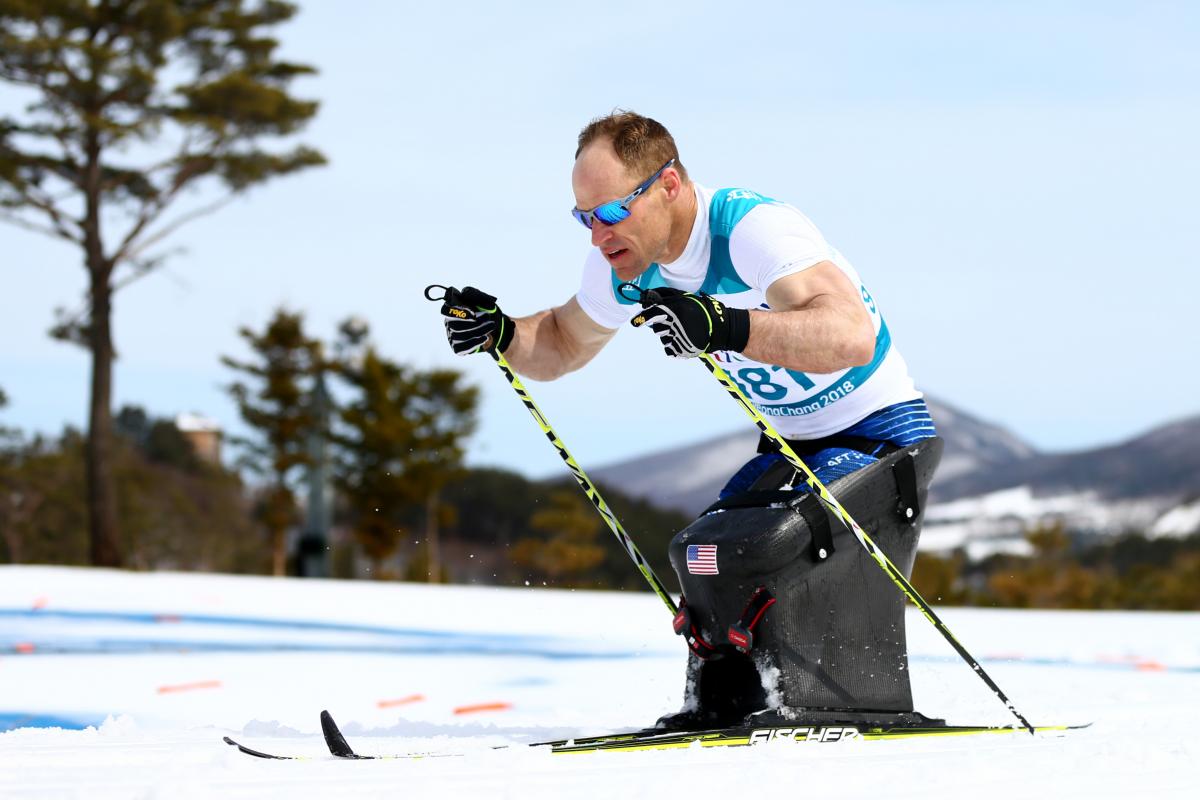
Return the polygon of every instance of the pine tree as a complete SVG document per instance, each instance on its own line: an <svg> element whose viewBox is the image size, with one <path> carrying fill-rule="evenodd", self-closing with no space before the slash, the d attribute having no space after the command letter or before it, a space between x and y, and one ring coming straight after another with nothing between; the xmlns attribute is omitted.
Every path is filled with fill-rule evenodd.
<svg viewBox="0 0 1200 800"><path fill-rule="evenodd" d="M309 463L305 439L314 432L314 416L307 400L317 373L324 368L320 343L304 334L302 315L279 309L260 335L247 327L238 331L257 357L257 361L246 362L227 357L221 359L225 365L251 378L257 387L238 381L228 387L245 422L259 434L256 439L237 438L233 441L244 449L243 464L259 474L268 476L269 483L261 498L258 514L269 532L273 574L286 574L286 533L299 519L293 484L298 470Z"/></svg>
<svg viewBox="0 0 1200 800"><path fill-rule="evenodd" d="M578 582L591 583L579 579L604 561L607 552L598 541L602 526L601 519L577 491L563 487L550 494L548 507L536 511L530 518L530 528L542 536L522 538L513 549L513 558L517 563L527 566L555 583L568 586Z"/></svg>
<svg viewBox="0 0 1200 800"><path fill-rule="evenodd" d="M475 411L478 401L478 389L463 385L461 374L451 369L415 373L415 388L411 413L414 424L414 438L406 466L406 478L415 493L423 502L424 536L428 582L441 582L445 573L440 546L440 532L444 522L453 522L452 510L442 503L441 494L447 484L463 473L464 441L474 431L476 424Z"/></svg>
<svg viewBox="0 0 1200 800"><path fill-rule="evenodd" d="M340 423L333 439L338 448L335 481L347 503L352 530L355 538L373 563L373 575L383 577L382 562L396 552L407 512L416 500L406 480L405 460L414 437L413 422L407 414L413 387L407 371L379 355L369 344L353 360L339 364L339 371L354 393L339 413Z"/></svg>
<svg viewBox="0 0 1200 800"><path fill-rule="evenodd" d="M154 248L181 225L224 204L233 196L270 179L324 163L321 153L303 146L277 152L262 148L263 138L293 135L315 115L318 104L293 98L287 91L293 78L314 72L311 67L277 59L269 30L295 15L294 4L269 0L251 5L241 0L0 0L0 79L34 97L22 119L0 117L0 219L69 243L80 251L90 286L81 313L60 313L53 335L87 347L92 361L87 449L87 486L91 561L97 565L120 566L111 409L113 342L111 317L114 292L160 267L166 257ZM221 186L208 205L180 202L186 191L207 183Z"/></svg>
<svg viewBox="0 0 1200 800"><path fill-rule="evenodd" d="M460 373L448 370L418 371L388 360L368 340L366 324L348 321L341 326L342 337L338 345L338 371L349 384L354 394L340 413L341 431L333 438L340 450L337 482L350 507L355 534L380 573L380 562L395 552L406 523L414 517L422 521L424 552L419 560L427 580L438 582L444 573L439 546L441 524L452 510L440 501L441 488L461 473L464 440L474 430L477 389L463 386Z"/></svg>

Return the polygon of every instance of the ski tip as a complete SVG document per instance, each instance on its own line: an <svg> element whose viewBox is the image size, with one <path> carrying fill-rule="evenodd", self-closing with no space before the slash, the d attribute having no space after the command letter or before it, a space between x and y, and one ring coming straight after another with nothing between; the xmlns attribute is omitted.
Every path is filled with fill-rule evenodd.
<svg viewBox="0 0 1200 800"><path fill-rule="evenodd" d="M332 755L343 758L357 758L358 756L349 745L328 710L322 710L320 718L323 735L327 745Z"/></svg>

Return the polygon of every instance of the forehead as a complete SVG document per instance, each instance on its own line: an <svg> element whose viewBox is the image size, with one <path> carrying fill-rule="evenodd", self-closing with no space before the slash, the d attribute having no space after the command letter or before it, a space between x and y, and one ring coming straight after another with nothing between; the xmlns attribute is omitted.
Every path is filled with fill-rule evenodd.
<svg viewBox="0 0 1200 800"><path fill-rule="evenodd" d="M575 163L572 173L572 184L577 208L588 209L605 202L624 196L635 189L640 181L631 175L616 154L610 142L598 141L591 144L582 151Z"/></svg>

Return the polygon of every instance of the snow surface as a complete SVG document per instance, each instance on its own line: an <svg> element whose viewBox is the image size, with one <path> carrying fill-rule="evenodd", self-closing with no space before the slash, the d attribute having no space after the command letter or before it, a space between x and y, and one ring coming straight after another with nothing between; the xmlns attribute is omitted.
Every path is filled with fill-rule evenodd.
<svg viewBox="0 0 1200 800"><path fill-rule="evenodd" d="M36 567L0 567L0 732L0 798L378 797L666 798L771 792L814 797L1195 797L1200 789L1200 750L1189 728L1200 712L1200 613L1165 614L944 609L946 622L1032 722L1040 724L1094 722L1094 727L1065 738L871 742L807 745L779 743L752 748L568 755L493 746L640 727L681 704L685 647L671 632L666 611L654 595L412 585ZM916 707L954 723L1008 724L1007 712L917 612L907 617ZM359 762L329 760L319 733L318 711L328 707L360 753L455 752L459 757ZM220 742L226 734L262 750L317 756L306 762L271 762L246 757Z"/></svg>

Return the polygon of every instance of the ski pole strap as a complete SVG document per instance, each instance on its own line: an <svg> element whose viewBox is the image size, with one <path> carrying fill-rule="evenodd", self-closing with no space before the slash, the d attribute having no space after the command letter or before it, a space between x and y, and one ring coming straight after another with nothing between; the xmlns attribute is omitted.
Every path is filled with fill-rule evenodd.
<svg viewBox="0 0 1200 800"><path fill-rule="evenodd" d="M802 516L810 533L810 554L814 563L819 563L827 559L835 550L833 542L832 528L828 512L816 495L808 494L795 507L796 512Z"/></svg>
<svg viewBox="0 0 1200 800"><path fill-rule="evenodd" d="M745 607L739 620L730 627L727 633L728 640L737 650L743 653L747 653L752 649L754 641L753 631L769 607L777 601L765 587L757 587Z"/></svg>
<svg viewBox="0 0 1200 800"><path fill-rule="evenodd" d="M694 622L690 610L687 606L686 598L681 597L679 608L673 619L673 627L676 634L683 636L690 651L700 659L705 660L713 658L719 658L721 654L711 643L704 639L701 632Z"/></svg>
<svg viewBox="0 0 1200 800"><path fill-rule="evenodd" d="M892 472L896 483L899 501L897 508L897 512L900 518L911 524L915 523L917 517L921 512L914 458L910 452L892 465Z"/></svg>

